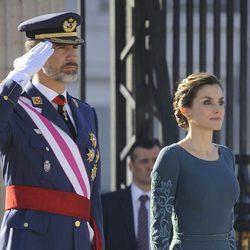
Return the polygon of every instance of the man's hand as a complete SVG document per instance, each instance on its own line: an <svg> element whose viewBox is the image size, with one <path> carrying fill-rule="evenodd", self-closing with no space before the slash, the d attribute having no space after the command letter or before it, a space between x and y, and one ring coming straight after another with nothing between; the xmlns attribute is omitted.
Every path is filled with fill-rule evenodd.
<svg viewBox="0 0 250 250"><path fill-rule="evenodd" d="M54 50L52 47L53 45L51 42L47 41L43 42L41 42L35 46L25 54L22 56L16 59L13 64L14 66L14 71L22 73L28 75L30 78L41 69L50 56L53 54Z"/></svg>

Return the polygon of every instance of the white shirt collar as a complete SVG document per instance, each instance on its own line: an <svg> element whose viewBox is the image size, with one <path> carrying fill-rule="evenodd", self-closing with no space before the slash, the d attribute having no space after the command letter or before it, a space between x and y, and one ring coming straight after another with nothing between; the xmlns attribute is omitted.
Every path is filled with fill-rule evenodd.
<svg viewBox="0 0 250 250"><path fill-rule="evenodd" d="M142 190L137 186L135 186L137 185L133 183L131 186L131 190L132 196L133 201L138 201L140 196L143 195L147 195L150 199L150 193L151 195L150 191L148 192L146 192Z"/></svg>
<svg viewBox="0 0 250 250"><path fill-rule="evenodd" d="M51 103L52 101L58 94L57 92L53 90L38 82L32 82L32 84L47 98ZM60 95L63 95L66 99L67 101L67 90L65 89L63 93Z"/></svg>

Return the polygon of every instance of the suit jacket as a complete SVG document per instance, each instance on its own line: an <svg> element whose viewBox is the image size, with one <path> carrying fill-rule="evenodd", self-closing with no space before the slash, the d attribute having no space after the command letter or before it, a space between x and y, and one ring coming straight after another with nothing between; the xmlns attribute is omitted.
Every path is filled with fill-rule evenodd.
<svg viewBox="0 0 250 250"><path fill-rule="evenodd" d="M21 94L29 99L33 105L41 109L43 115L71 136L70 132L66 124L49 101L38 91L34 85L30 83L26 86L24 92L17 83L11 80L6 80L1 84L0 95L0 153L2 161L3 173L4 181L6 186L13 185L20 185L45 188L56 190L71 192L75 192L70 182L46 140L43 135L39 133L35 124L31 118L17 102ZM0 250L88 250L92 249L87 222L81 219L72 217L44 212L40 212L29 209L10 209L5 212L2 223L0 235ZM103 232L101 203L99 191L100 189L100 161L95 158L92 160L87 160L87 156L89 149L93 149L96 155L99 146L94 146L90 138L90 133L93 133L97 139L98 129L96 111L89 105L68 95L67 99L72 112L77 129L77 135L75 140L85 165L90 184L91 192L91 217L99 232L99 240L103 240ZM35 103L34 98L40 100Z"/></svg>
<svg viewBox="0 0 250 250"><path fill-rule="evenodd" d="M135 233L134 228L134 222L132 201L131 190L131 185L125 189L109 193L102 195L103 217L104 229L105 241L105 245L107 250L137 250Z"/></svg>

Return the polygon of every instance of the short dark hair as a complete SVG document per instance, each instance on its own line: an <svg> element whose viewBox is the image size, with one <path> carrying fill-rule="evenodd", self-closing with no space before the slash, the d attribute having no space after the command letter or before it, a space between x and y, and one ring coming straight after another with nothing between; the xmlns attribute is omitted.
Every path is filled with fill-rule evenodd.
<svg viewBox="0 0 250 250"><path fill-rule="evenodd" d="M29 39L25 41L25 46L24 44L25 52L28 52L30 50L40 42L41 41L33 39Z"/></svg>
<svg viewBox="0 0 250 250"><path fill-rule="evenodd" d="M134 152L136 148L140 147L148 149L150 149L156 146L160 148L161 148L161 144L159 140L155 138L150 139L137 141L133 144L129 152L129 155L131 159L132 162L133 160L134 162L135 158Z"/></svg>

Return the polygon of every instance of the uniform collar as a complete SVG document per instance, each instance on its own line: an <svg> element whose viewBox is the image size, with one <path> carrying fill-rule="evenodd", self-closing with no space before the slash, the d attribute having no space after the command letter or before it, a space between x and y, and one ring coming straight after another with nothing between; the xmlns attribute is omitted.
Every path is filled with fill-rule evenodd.
<svg viewBox="0 0 250 250"><path fill-rule="evenodd" d="M32 82L32 84L47 98L51 103L53 99L57 96L58 96L58 93L55 91L42 84L38 82ZM63 95L66 99L67 101L67 90L65 89L63 93L60 95Z"/></svg>

